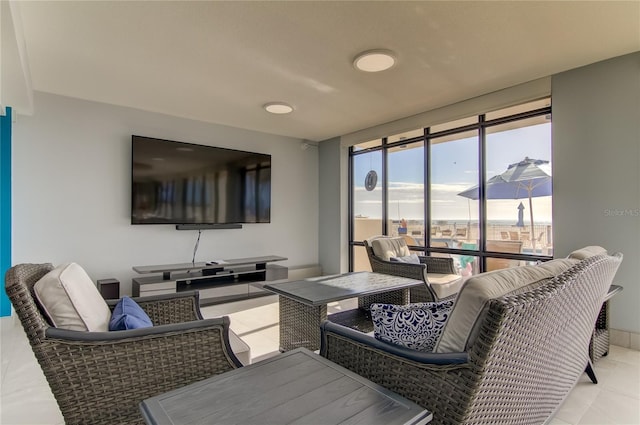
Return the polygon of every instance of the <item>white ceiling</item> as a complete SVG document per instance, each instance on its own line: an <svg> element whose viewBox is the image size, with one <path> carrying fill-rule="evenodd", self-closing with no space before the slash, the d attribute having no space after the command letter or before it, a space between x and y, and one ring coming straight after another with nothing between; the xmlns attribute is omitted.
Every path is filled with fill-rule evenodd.
<svg viewBox="0 0 640 425"><path fill-rule="evenodd" d="M316 141L338 136L609 58L640 50L640 1L388 1L256 1L198 1L31 1L12 3L19 13L27 55L33 90L125 106L209 122ZM399 62L393 69L372 75L354 70L352 60L360 51L379 48L395 51ZM287 101L296 111L283 117L266 113L260 106L271 101Z"/></svg>

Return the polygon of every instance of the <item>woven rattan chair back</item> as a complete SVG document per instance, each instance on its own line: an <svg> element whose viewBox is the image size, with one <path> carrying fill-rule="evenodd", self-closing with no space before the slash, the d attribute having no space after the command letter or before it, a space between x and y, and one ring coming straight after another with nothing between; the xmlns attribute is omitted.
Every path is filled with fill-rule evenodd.
<svg viewBox="0 0 640 425"><path fill-rule="evenodd" d="M508 295L490 302L479 335L469 352L473 373L478 376L471 380L471 402L464 418L464 423L501 424L513 423L526 424L544 423L560 405L583 373L588 362L588 349L595 322L602 304L602 300L612 282L622 259L621 255L591 257L534 289L515 295Z"/></svg>
<svg viewBox="0 0 640 425"><path fill-rule="evenodd" d="M49 325L34 298L33 292L33 288L36 282L54 268L52 264L20 264L8 270L5 277L5 286L7 294L14 307L16 313L27 335L29 341L34 350L37 350L46 330Z"/></svg>
<svg viewBox="0 0 640 425"><path fill-rule="evenodd" d="M532 425L545 423L553 415L585 370L588 363L589 343L602 302L622 259L622 254L612 256L600 255L582 261L558 276L490 301L483 311L475 336L467 344L468 361L463 363L439 364L430 360L416 360L393 354L377 346L371 347L330 331L324 334L323 356L417 403L433 412L433 425L483 424L488 425Z"/></svg>
<svg viewBox="0 0 640 425"><path fill-rule="evenodd" d="M33 285L54 267L50 264L19 264L8 270L5 276L5 287L38 361L67 424L144 424L138 404L144 399L233 369L242 365L232 352L229 341L229 321L227 317L203 320L199 308L198 294L193 292L137 299L154 324L153 328L116 332L86 332L57 329L48 324L33 296Z"/></svg>

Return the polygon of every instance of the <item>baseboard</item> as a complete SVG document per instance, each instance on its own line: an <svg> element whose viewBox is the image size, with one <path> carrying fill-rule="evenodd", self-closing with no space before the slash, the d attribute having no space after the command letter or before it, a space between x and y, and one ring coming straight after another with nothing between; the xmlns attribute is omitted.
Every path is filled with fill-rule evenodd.
<svg viewBox="0 0 640 425"><path fill-rule="evenodd" d="M307 278L321 276L322 270L319 265L303 265L301 266L297 266L289 267L288 272L288 280L293 281L305 279Z"/></svg>
<svg viewBox="0 0 640 425"><path fill-rule="evenodd" d="M610 329L610 344L622 347L640 351L640 333L625 331L614 329Z"/></svg>

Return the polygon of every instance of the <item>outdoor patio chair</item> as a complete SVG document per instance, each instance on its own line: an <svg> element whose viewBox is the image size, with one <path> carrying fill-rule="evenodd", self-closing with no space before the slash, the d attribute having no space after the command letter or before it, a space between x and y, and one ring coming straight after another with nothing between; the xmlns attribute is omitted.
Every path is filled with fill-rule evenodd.
<svg viewBox="0 0 640 425"><path fill-rule="evenodd" d="M465 239L466 239L467 235L467 228L457 228L454 235L454 238Z"/></svg>
<svg viewBox="0 0 640 425"><path fill-rule="evenodd" d="M198 293L194 291L134 299L152 321L153 327L138 329L104 332L79 331L53 327L48 321L49 317L43 310L34 293L34 284L55 268L50 264L18 264L7 271L5 279L7 292L32 348L67 424L144 424L138 404L145 399L242 366L230 347L228 317L203 320L199 307ZM118 300L105 301L112 310Z"/></svg>
<svg viewBox="0 0 640 425"><path fill-rule="evenodd" d="M410 288L410 302L427 302L454 297L461 285L463 278L456 273L453 259L425 256L418 256L419 264L393 261L392 257L402 257L411 254L404 238L393 238L385 236L377 236L364 241L365 246L371 266L373 272L405 277L423 281L426 285ZM370 298L366 297L361 298L360 307L366 308L374 302L382 302L374 297Z"/></svg>
<svg viewBox="0 0 640 425"><path fill-rule="evenodd" d="M570 267L541 276L544 266L531 266L480 274L467 281L461 290L433 351L420 351L375 338L328 321L323 322L321 354L328 359L424 407L433 413L432 425L453 425L540 424L547 423L585 371L592 371L589 359L589 344L602 301L622 260L622 254L593 256L572 266L566 259L555 260L557 265ZM487 292L487 298L477 296L494 282L501 291ZM445 339L449 344L442 349Z"/></svg>
<svg viewBox="0 0 640 425"><path fill-rule="evenodd" d="M507 241L501 240L487 240L486 245L486 251L502 253L521 253L523 242L511 240ZM486 271L492 271L512 267L516 267L520 265L520 260L500 258L486 257Z"/></svg>
<svg viewBox="0 0 640 425"><path fill-rule="evenodd" d="M420 246L420 245L414 237L407 235L402 235L405 241L408 246Z"/></svg>

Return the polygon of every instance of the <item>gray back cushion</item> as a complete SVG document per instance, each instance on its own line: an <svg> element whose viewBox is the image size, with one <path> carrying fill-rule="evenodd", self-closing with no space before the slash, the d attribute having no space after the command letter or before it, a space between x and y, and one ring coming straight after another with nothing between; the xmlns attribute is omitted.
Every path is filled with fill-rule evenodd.
<svg viewBox="0 0 640 425"><path fill-rule="evenodd" d="M569 254L568 258L574 259L581 260L588 258L595 255L606 254L607 252L605 249L599 246L588 246L581 249L574 251L570 254Z"/></svg>
<svg viewBox="0 0 640 425"><path fill-rule="evenodd" d="M409 249L403 237L376 237L367 241L371 246L375 256L385 261L390 261L390 257L405 257L411 254Z"/></svg>
<svg viewBox="0 0 640 425"><path fill-rule="evenodd" d="M557 259L538 265L509 268L480 274L468 279L463 285L459 292L453 309L434 351L440 353L463 352L473 339L475 324L481 320L483 309L487 301L497 298L527 286L541 284L548 279L563 272L580 261L573 259Z"/></svg>

